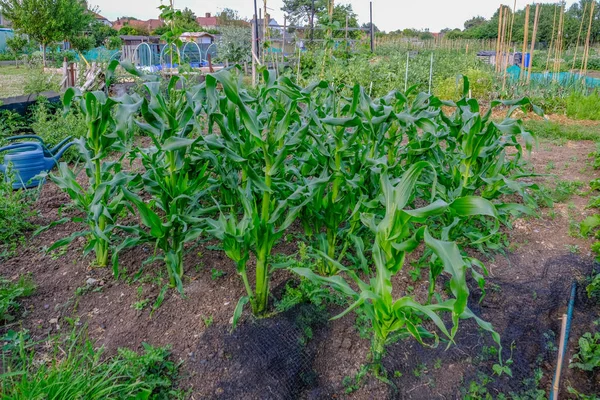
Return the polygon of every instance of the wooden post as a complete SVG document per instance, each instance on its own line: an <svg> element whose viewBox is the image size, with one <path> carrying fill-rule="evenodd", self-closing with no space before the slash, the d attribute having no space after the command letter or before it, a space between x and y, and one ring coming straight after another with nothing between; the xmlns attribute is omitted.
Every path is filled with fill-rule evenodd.
<svg viewBox="0 0 600 400"><path fill-rule="evenodd" d="M371 52L374 52L374 36L373 17L373 13L372 0L370 3L370 28L371 48ZM331 21L331 17L330 15L330 19Z"/></svg>
<svg viewBox="0 0 600 400"><path fill-rule="evenodd" d="M530 82L531 75L534 55L536 39L539 19L540 9L540 3L536 4L536 9L535 13L533 30L532 35L532 39L530 51L530 57L528 70L527 77L527 84L531 83Z"/></svg>
<svg viewBox="0 0 600 400"><path fill-rule="evenodd" d="M68 66L68 62L66 57L64 57L63 64L63 75L62 88L66 90L69 86Z"/></svg>
<svg viewBox="0 0 600 400"><path fill-rule="evenodd" d="M524 36L522 52L521 69L520 73L520 77L522 80L525 76L524 72L525 70L525 61L528 42L529 27L530 11L530 7L529 3L526 7L525 19L524 30Z"/></svg>
<svg viewBox="0 0 600 400"><path fill-rule="evenodd" d="M257 34L257 26L256 17L254 20L254 29L252 29L252 46L251 50L252 54L252 80L253 86L257 86L257 71L256 67L257 49L257 41L258 43ZM256 0L255 0L255 4L256 4Z"/></svg>
<svg viewBox="0 0 600 400"><path fill-rule="evenodd" d="M288 16L284 15L284 27L282 37L282 55L281 60L282 58L282 64L285 60L284 58L285 56L285 49L286 39L287 21L287 17Z"/></svg>

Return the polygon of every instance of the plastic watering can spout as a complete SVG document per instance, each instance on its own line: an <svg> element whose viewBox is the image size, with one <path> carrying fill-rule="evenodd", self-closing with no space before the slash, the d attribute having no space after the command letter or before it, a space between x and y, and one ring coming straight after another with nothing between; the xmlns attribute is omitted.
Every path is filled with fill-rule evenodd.
<svg viewBox="0 0 600 400"><path fill-rule="evenodd" d="M54 154L54 149L52 150L53 154L54 155L50 157L46 157L44 161L46 166L46 169L49 170L53 168L54 167L65 152L67 150L73 145L75 144L75 142L71 142L66 144L55 153ZM61 145L66 141L64 141L55 148L56 149Z"/></svg>

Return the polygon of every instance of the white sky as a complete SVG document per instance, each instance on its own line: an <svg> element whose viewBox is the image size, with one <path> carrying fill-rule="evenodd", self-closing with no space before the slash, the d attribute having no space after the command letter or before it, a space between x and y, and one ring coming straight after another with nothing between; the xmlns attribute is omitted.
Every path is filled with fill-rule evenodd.
<svg viewBox="0 0 600 400"><path fill-rule="evenodd" d="M512 7L514 0L382 0L373 0L373 20L376 26L385 31L392 31L398 29L413 28L420 29L429 28L433 33L445 28L463 28L464 21L474 16L481 15L489 19L499 7L501 2ZM158 14L157 7L161 4L161 0L91 0L90 3L99 7L102 15L111 20L124 15L131 16L141 19L157 18ZM253 14L253 0L175 0L175 7L182 9L189 6L198 16L203 16L205 12L215 13L223 8L227 7L237 10L242 17L250 18ZM339 0L335 3L351 3L354 10L358 15L361 24L369 21L369 0ZM279 23L283 25L282 0L268 0L267 7L271 8L270 13ZM527 4L532 4L534 0L517 0L517 9L522 8ZM257 0L257 6L262 8L263 0ZM567 0L568 7L578 0ZM543 0L547 2L559 2L556 0Z"/></svg>

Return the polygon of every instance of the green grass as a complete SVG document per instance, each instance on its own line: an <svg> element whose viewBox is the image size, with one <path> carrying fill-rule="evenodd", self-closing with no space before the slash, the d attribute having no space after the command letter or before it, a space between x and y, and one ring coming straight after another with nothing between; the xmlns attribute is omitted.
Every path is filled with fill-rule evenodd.
<svg viewBox="0 0 600 400"><path fill-rule="evenodd" d="M4 399L54 399L58 400L85 399L93 400L98 399L183 399L186 394L175 388L178 377L179 365L170 360L170 349L154 347L144 343L142 354L128 349L119 349L117 355L109 358L104 356L102 348L96 349L93 342L88 339L85 330L74 330L65 338L52 338L40 344L29 342L27 332L10 332L1 339L5 344L2 348L2 359L0 373L0 392Z"/></svg>
<svg viewBox="0 0 600 400"><path fill-rule="evenodd" d="M19 244L24 243L26 231L33 230L34 226L29 220L35 213L31 206L33 203L38 192L37 190L17 191L13 191L11 184L5 181L4 174L0 174L0 260L13 255Z"/></svg>
<svg viewBox="0 0 600 400"><path fill-rule="evenodd" d="M35 286L30 277L24 276L17 281L13 282L0 276L0 322L8 322L13 321L16 317L14 314L20 309L20 305L18 301L21 298L29 296L34 292Z"/></svg>
<svg viewBox="0 0 600 400"><path fill-rule="evenodd" d="M48 90L58 90L58 86L61 78L60 74L54 73L43 73L40 68L32 68L24 66L14 67L16 66L0 66L0 99L8 97L13 97L36 92L40 92Z"/></svg>
<svg viewBox="0 0 600 400"><path fill-rule="evenodd" d="M600 141L600 124L593 124L584 126L575 124L560 124L555 122L545 121L529 120L525 122L525 127L540 138L560 140L571 140L575 141L580 140L587 140Z"/></svg>
<svg viewBox="0 0 600 400"><path fill-rule="evenodd" d="M3 98L23 95L29 69L22 66L18 68L14 66L0 66L0 98Z"/></svg>

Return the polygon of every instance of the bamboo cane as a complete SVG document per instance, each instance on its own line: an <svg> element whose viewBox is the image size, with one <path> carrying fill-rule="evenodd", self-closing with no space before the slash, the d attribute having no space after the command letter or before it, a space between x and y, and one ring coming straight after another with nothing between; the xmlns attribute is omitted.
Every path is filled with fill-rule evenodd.
<svg viewBox="0 0 600 400"><path fill-rule="evenodd" d="M554 44L555 33L556 29L556 19L558 7L558 5L555 6L553 21L553 27L550 45L548 52L546 66L545 71L548 71L549 64L550 58Z"/></svg>
<svg viewBox="0 0 600 400"><path fill-rule="evenodd" d="M593 18L594 15L595 1L593 1L591 7L590 15L589 24L586 41L586 45L585 56L583 72L584 78L585 80L585 75L587 75L587 70L589 58L590 42Z"/></svg>
<svg viewBox="0 0 600 400"><path fill-rule="evenodd" d="M575 52L574 55L572 66L572 71L576 70L575 69L576 57L577 57L578 49L582 32L586 13L587 11L587 3L585 3L584 10L581 21L580 28L578 34Z"/></svg>
<svg viewBox="0 0 600 400"><path fill-rule="evenodd" d="M503 14L504 6L500 4L499 12L498 27L498 31L496 49L496 63L495 61L496 67L496 72L499 72L500 47L501 45L501 35Z"/></svg>
<svg viewBox="0 0 600 400"><path fill-rule="evenodd" d="M520 79L523 79L525 76L524 72L525 68L525 56L527 49L528 42L529 26L530 10L530 6L529 3L526 7L525 19L524 32L524 38L523 42L522 55L520 75Z"/></svg>
<svg viewBox="0 0 600 400"><path fill-rule="evenodd" d="M507 75L508 65L510 53L510 47L512 43L512 37L515 18L516 12L516 0L514 0L514 4L513 9L511 21L508 42L508 50L509 50L506 55L506 60L503 77L503 92L504 90L506 85Z"/></svg>
<svg viewBox="0 0 600 400"><path fill-rule="evenodd" d="M527 76L527 84L531 83L530 82L531 75L534 56L535 47L537 32L540 13L540 4L536 4L536 8L534 20L534 25L532 35L532 39L530 51L530 57Z"/></svg>

